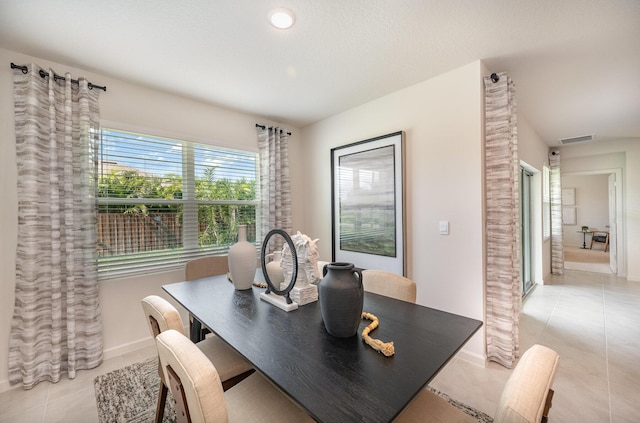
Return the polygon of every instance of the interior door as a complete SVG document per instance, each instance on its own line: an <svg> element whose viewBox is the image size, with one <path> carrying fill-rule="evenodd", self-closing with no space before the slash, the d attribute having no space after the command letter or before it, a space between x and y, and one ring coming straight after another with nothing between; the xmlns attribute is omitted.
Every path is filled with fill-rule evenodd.
<svg viewBox="0 0 640 423"><path fill-rule="evenodd" d="M613 273L617 275L617 220L616 203L617 199L616 186L616 174L608 174L608 185L609 193L608 197L609 209L609 241L610 263L610 267Z"/></svg>

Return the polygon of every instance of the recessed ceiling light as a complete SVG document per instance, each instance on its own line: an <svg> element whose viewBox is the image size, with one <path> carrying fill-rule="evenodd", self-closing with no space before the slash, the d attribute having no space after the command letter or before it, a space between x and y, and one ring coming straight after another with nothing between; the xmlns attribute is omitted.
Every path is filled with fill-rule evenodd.
<svg viewBox="0 0 640 423"><path fill-rule="evenodd" d="M278 8L270 11L268 16L271 24L277 28L282 29L287 29L291 27L295 22L295 15L290 10L283 8Z"/></svg>

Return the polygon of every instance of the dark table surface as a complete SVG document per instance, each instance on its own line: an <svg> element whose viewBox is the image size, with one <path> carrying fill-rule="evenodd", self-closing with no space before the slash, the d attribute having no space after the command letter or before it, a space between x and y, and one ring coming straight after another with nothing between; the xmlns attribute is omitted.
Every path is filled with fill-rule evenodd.
<svg viewBox="0 0 640 423"><path fill-rule="evenodd" d="M378 316L381 325L369 335L384 342L394 341L395 356L386 357L372 349L361 340L360 333L371 321L362 320L357 336L345 339L332 337L324 330L319 302L308 304L288 313L260 299L259 295L264 289L256 287L246 291L236 291L223 275L209 278L163 285L163 289L210 329L243 355L257 369L307 410L314 419L323 422L387 422L393 420L419 391L427 384L481 326L481 321L366 292L363 310ZM256 280L262 280L261 270L257 269Z"/></svg>

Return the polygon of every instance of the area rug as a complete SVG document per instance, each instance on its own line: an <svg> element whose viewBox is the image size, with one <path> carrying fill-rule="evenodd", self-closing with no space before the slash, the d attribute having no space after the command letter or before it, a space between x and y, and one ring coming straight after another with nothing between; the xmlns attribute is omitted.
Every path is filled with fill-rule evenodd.
<svg viewBox="0 0 640 423"><path fill-rule="evenodd" d="M157 358L151 358L144 361L130 365L94 378L94 385L99 419L100 423L145 423L154 421L160 381L158 374ZM483 423L492 423L493 419L484 413L451 398L447 395L432 388L428 388L462 411ZM175 423L176 419L172 396L169 392L162 423Z"/></svg>
<svg viewBox="0 0 640 423"><path fill-rule="evenodd" d="M493 418L485 413L481 411L469 406L450 397L446 394L439 391L431 387L427 387L430 391L438 395L455 407L474 418L479 422L484 423L493 423Z"/></svg>
<svg viewBox="0 0 640 423"><path fill-rule="evenodd" d="M154 421L160 382L157 359L154 357L96 377L94 381L95 393L99 419L100 423L145 423ZM171 393L168 393L164 414L163 423L172 423L177 422Z"/></svg>

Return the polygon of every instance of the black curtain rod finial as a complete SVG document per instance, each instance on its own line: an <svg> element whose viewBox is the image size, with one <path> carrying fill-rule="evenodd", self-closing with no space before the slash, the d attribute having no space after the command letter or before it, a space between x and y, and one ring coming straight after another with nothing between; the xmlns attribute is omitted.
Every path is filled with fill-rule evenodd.
<svg viewBox="0 0 640 423"><path fill-rule="evenodd" d="M21 66L15 65L12 61L11 64L11 69L20 69L24 75L28 73L28 69L27 66Z"/></svg>
<svg viewBox="0 0 640 423"><path fill-rule="evenodd" d="M490 76L491 79L493 83L497 83L500 79L500 78L496 73L492 73Z"/></svg>
<svg viewBox="0 0 640 423"><path fill-rule="evenodd" d="M24 75L28 73L28 66L23 66L15 65L12 61L11 65L11 69L20 69ZM95 88L100 89L106 92L106 86L101 86L88 82L88 88L91 89ZM43 78L50 76L49 73L43 70L39 70L39 75ZM65 77L54 74L53 76L56 81L60 79L65 79ZM71 79L71 82L77 84L78 80Z"/></svg>

